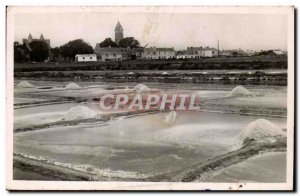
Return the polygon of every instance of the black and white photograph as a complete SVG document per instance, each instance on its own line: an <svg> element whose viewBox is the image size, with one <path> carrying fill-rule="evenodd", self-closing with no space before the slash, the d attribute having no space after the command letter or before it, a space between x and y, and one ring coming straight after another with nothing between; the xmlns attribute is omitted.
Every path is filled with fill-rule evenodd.
<svg viewBox="0 0 300 196"><path fill-rule="evenodd" d="M7 189L12 190L198 190L221 190L225 191L242 190L293 190L294 170L294 6L262 7L144 6L7 6L7 63L6 67L7 103L7 177Z"/></svg>

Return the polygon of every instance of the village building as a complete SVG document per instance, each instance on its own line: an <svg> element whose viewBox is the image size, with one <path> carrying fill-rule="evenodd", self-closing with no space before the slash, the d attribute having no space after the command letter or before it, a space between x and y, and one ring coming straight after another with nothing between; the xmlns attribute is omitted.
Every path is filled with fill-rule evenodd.
<svg viewBox="0 0 300 196"><path fill-rule="evenodd" d="M285 55L285 52L281 50L277 49L272 51L277 55Z"/></svg>
<svg viewBox="0 0 300 196"><path fill-rule="evenodd" d="M44 34L41 34L39 39L33 38L30 32L28 38L29 39L25 39L24 37L23 41L23 45L24 43L27 47L31 42L36 41L42 41L46 43L47 43L47 44L49 47L50 49L50 39L45 39L43 35Z"/></svg>
<svg viewBox="0 0 300 196"><path fill-rule="evenodd" d="M106 61L120 61L128 59L135 59L140 57L141 49L137 49L133 48L133 49L128 48L112 47L101 47L100 44L101 43L97 43L94 49L94 52L97 56L97 60L105 62ZM115 41L118 45L120 41L122 38L123 40L123 28L120 23L119 20L115 28Z"/></svg>
<svg viewBox="0 0 300 196"><path fill-rule="evenodd" d="M224 50L220 51L219 55L223 57L228 57L233 56L233 51L231 50Z"/></svg>
<svg viewBox="0 0 300 196"><path fill-rule="evenodd" d="M175 48L161 48L151 47L149 48L145 48L143 52L140 54L142 54L141 57L143 59L172 59L176 57L176 53L174 49Z"/></svg>
<svg viewBox="0 0 300 196"><path fill-rule="evenodd" d="M184 50L180 51L177 51L176 54L176 59L186 59L186 51Z"/></svg>
<svg viewBox="0 0 300 196"><path fill-rule="evenodd" d="M96 44L96 46L94 50L94 52L97 56L97 59L101 61L121 61L127 59L127 48L108 47L100 47L100 44Z"/></svg>
<svg viewBox="0 0 300 196"><path fill-rule="evenodd" d="M187 59L200 58L211 57L215 57L219 55L219 51L217 49L208 47L188 47L187 50L179 51L176 54L176 59Z"/></svg>
<svg viewBox="0 0 300 196"><path fill-rule="evenodd" d="M31 50L30 43L32 43L34 41L41 41L45 42L48 46L48 56L49 56L47 60L46 58L46 61L50 61L49 60L52 55L50 49L50 39L45 39L43 35L44 34L41 34L39 39L35 38L32 37L31 33L29 33L29 35L27 39L25 38L21 41L23 41L23 45L27 48L23 50L22 51L23 54L27 53L26 54L26 58L29 59L30 57L30 55L29 54L32 49Z"/></svg>
<svg viewBox="0 0 300 196"><path fill-rule="evenodd" d="M254 50L247 50L243 53L245 53L245 56L252 56L256 53L255 52Z"/></svg>
<svg viewBox="0 0 300 196"><path fill-rule="evenodd" d="M75 61L78 62L90 62L97 61L97 55L95 54L77 54L75 57Z"/></svg>
<svg viewBox="0 0 300 196"><path fill-rule="evenodd" d="M219 55L223 57L229 57L244 56L249 56L254 55L254 51L251 52L249 49L249 54L243 50L241 49L235 49L233 50L224 50L220 51Z"/></svg>
<svg viewBox="0 0 300 196"><path fill-rule="evenodd" d="M176 59L191 59L196 58L193 50L185 50L183 51L178 51L176 55Z"/></svg>
<svg viewBox="0 0 300 196"><path fill-rule="evenodd" d="M128 48L127 51L127 58L132 60L141 59L143 51L144 51L144 48L140 47L138 48Z"/></svg>
<svg viewBox="0 0 300 196"><path fill-rule="evenodd" d="M217 57L219 55L219 51L215 48L205 47L206 48L202 47L188 47L186 53L187 53L187 57L190 58L198 58L213 57Z"/></svg>

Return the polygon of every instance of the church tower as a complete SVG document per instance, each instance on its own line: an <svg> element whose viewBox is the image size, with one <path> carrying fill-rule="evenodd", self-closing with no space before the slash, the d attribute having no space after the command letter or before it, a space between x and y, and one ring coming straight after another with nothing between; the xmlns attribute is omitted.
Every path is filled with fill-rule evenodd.
<svg viewBox="0 0 300 196"><path fill-rule="evenodd" d="M30 32L28 38L28 43L31 43L33 40L33 38Z"/></svg>
<svg viewBox="0 0 300 196"><path fill-rule="evenodd" d="M42 41L44 41L45 40L43 34L41 34L40 39Z"/></svg>
<svg viewBox="0 0 300 196"><path fill-rule="evenodd" d="M118 45L119 43L119 42L122 38L123 40L123 28L120 23L119 20L115 28L115 41Z"/></svg>

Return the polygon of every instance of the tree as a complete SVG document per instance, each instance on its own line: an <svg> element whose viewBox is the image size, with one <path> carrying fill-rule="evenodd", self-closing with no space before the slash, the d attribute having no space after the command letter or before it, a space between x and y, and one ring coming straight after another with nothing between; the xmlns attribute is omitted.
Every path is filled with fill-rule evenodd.
<svg viewBox="0 0 300 196"><path fill-rule="evenodd" d="M56 48L51 48L50 50L54 59L58 59L59 55L60 55L60 51L59 47L54 47Z"/></svg>
<svg viewBox="0 0 300 196"><path fill-rule="evenodd" d="M110 38L106 38L105 40L100 43L100 47L118 47L118 44L111 40L113 39Z"/></svg>
<svg viewBox="0 0 300 196"><path fill-rule="evenodd" d="M20 63L29 61L30 58L29 47L28 47L24 44L19 44L19 42L14 42L14 61L16 62L20 62Z"/></svg>
<svg viewBox="0 0 300 196"><path fill-rule="evenodd" d="M232 54L232 56L236 56L235 57L240 55L237 51L233 51Z"/></svg>
<svg viewBox="0 0 300 196"><path fill-rule="evenodd" d="M74 60L77 53L78 54L93 54L93 49L89 44L85 42L81 39L75 39L77 40L70 41L62 46L59 47L59 49L63 57L68 57Z"/></svg>
<svg viewBox="0 0 300 196"><path fill-rule="evenodd" d="M15 42L14 45L14 61L17 62L21 62L22 60L22 51L23 49L22 45L21 45L17 42Z"/></svg>
<svg viewBox="0 0 300 196"><path fill-rule="evenodd" d="M270 55L276 55L273 50L262 50L259 52L258 53L257 55L259 56Z"/></svg>
<svg viewBox="0 0 300 196"><path fill-rule="evenodd" d="M29 43L30 51L30 59L31 61L42 62L48 58L49 54L49 47L47 43L43 41L31 41L33 42Z"/></svg>
<svg viewBox="0 0 300 196"><path fill-rule="evenodd" d="M128 37L121 39L119 42L119 46L122 47L126 48L128 47L132 48L136 48L140 46L140 44L138 40L137 40L133 37Z"/></svg>

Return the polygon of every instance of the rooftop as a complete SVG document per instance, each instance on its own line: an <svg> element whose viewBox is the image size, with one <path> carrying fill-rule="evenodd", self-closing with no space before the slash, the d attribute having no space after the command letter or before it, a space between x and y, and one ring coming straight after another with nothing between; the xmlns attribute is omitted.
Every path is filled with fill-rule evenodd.
<svg viewBox="0 0 300 196"><path fill-rule="evenodd" d="M78 54L74 57L89 57L96 56L96 54Z"/></svg>
<svg viewBox="0 0 300 196"><path fill-rule="evenodd" d="M149 48L145 48L145 50L150 51L175 51L174 48L161 48L151 47Z"/></svg>
<svg viewBox="0 0 300 196"><path fill-rule="evenodd" d="M123 48L111 47L100 47L99 46L98 51L103 52L122 52L127 51L127 48Z"/></svg>
<svg viewBox="0 0 300 196"><path fill-rule="evenodd" d="M216 50L217 52L217 49L216 48L212 48L207 46L208 47L187 47L187 50Z"/></svg>

